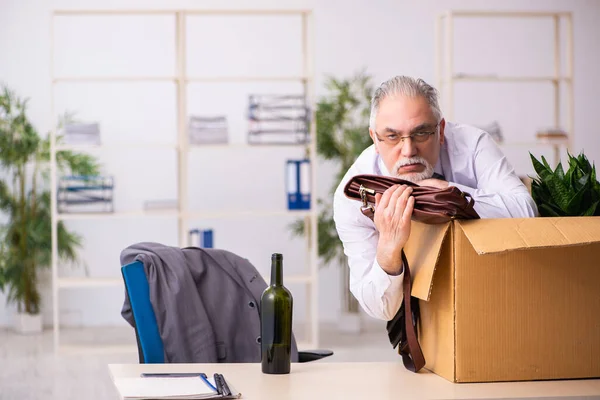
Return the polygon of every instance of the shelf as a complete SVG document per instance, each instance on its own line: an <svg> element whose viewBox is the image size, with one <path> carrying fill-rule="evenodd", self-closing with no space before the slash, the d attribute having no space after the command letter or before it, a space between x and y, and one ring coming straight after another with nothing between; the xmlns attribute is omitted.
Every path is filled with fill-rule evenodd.
<svg viewBox="0 0 600 400"><path fill-rule="evenodd" d="M308 9L282 9L278 10L270 9L209 9L205 10L167 9L145 10L131 10L127 9L105 10L100 9L94 10L80 10L75 9L71 10L57 10L53 12L53 16L70 16L93 15L158 15L173 14L179 12L189 15L257 15L261 16L266 15L287 15L310 14L313 12Z"/></svg>
<svg viewBox="0 0 600 400"><path fill-rule="evenodd" d="M178 148L178 145L174 143L146 143L126 142L121 143L109 144L61 144L56 146L56 151L75 151L98 150L125 150L129 151L133 149L174 149Z"/></svg>
<svg viewBox="0 0 600 400"><path fill-rule="evenodd" d="M79 288L102 287L122 287L124 284L122 278L100 278L78 277L70 277L68 278L58 278L57 282L59 288Z"/></svg>
<svg viewBox="0 0 600 400"><path fill-rule="evenodd" d="M539 140L541 141L521 142L504 142L498 143L499 146L514 147L530 147L551 146L563 144L565 143L556 141L554 142L549 141L545 141Z"/></svg>
<svg viewBox="0 0 600 400"><path fill-rule="evenodd" d="M562 82L562 81L570 83L572 78L568 77L558 77L558 78L550 76L507 76L485 75L468 75L455 75L450 81L465 82L554 82ZM442 83L448 83L450 80L444 79Z"/></svg>
<svg viewBox="0 0 600 400"><path fill-rule="evenodd" d="M70 82L174 82L178 79L172 76L168 76L162 77L158 76L154 77L150 76L145 77L143 76L82 76L78 77L74 76L70 77L58 77L53 79L53 83Z"/></svg>
<svg viewBox="0 0 600 400"><path fill-rule="evenodd" d="M221 211L207 212L209 211L201 212L190 212L184 215L184 217L189 219L202 218L208 219L209 218L230 218L253 217L285 216L304 217L310 216L314 211L310 210L252 210L250 211Z"/></svg>
<svg viewBox="0 0 600 400"><path fill-rule="evenodd" d="M56 218L63 221L76 220L113 219L140 218L154 217L156 218L179 217L180 213L175 210L157 210L155 211L135 211L115 212L111 213L107 212L89 213L59 213ZM240 211L229 211L225 210L212 212L208 211L202 212L190 212L186 214L180 214L184 218L190 219L201 218L229 218L252 217L286 216L299 217L304 217L311 216L313 211L309 210L262 210Z"/></svg>
<svg viewBox="0 0 600 400"><path fill-rule="evenodd" d="M58 287L61 289L86 288L122 287L124 283L122 278L100 278L78 277L64 277L62 278L58 278ZM292 275L284 277L285 282L292 283L312 283L312 277L308 275Z"/></svg>
<svg viewBox="0 0 600 400"><path fill-rule="evenodd" d="M62 144L56 146L56 151L81 151L118 150L128 151L142 149L165 149L176 150L180 147L174 143L167 143L163 144L159 143L130 143L124 142L122 143L94 145L90 144ZM188 144L186 149L191 152L195 151L214 150L241 149L281 149L298 148L303 149L311 145L308 143L273 144L256 144L256 145L241 143L218 143L212 144L209 143L205 144Z"/></svg>
<svg viewBox="0 0 600 400"><path fill-rule="evenodd" d="M190 15L215 15L213 14L222 15L256 15L260 16L269 15L287 15L310 14L313 12L308 9L248 9L217 9L213 10L207 9L205 10L180 10L184 13Z"/></svg>
<svg viewBox="0 0 600 400"><path fill-rule="evenodd" d="M280 149L299 148L305 148L311 145L310 143L270 144L257 144L257 145L242 143L217 143L215 144L189 144L188 147L189 151L219 150L238 149L263 149L276 148Z"/></svg>
<svg viewBox="0 0 600 400"><path fill-rule="evenodd" d="M193 76L186 79L187 82L232 82L254 82L277 81L307 81L312 78L308 76L234 76L194 77Z"/></svg>
<svg viewBox="0 0 600 400"><path fill-rule="evenodd" d="M117 87L126 87L144 84L178 89L171 99L175 105L177 122L163 139L166 143L143 143L144 138L121 137L115 134L112 143L102 140L102 144L66 143L66 138L52 145L51 172L54 182L60 179L55 156L57 151L79 151L102 155L107 150L122 152L131 150L170 149L177 160L176 182L178 182L176 199L190 199L189 186L193 179L190 163L191 152L196 152L195 158L206 158L208 151L235 150L247 151L276 150L316 160L316 129L314 124L310 125L309 143L253 143L252 136L234 139L241 143L189 144L188 127L190 115L186 91L201 86L229 84L234 87L246 84L255 86L274 85L286 90L295 87L307 96L311 107L316 106L314 64L313 14L311 10L271 9L239 10L220 10L216 9L198 10L173 9L133 10L127 8L119 10L57 10L51 15L65 17L62 21L78 16L121 16L156 15L162 21L174 22L174 31L170 30L166 40L174 39L173 70L141 73L138 77L128 71L117 71L111 76L108 71L88 72L66 71L60 76L52 76L51 114L55 114L54 89L79 85L92 88L113 84ZM216 16L238 15L259 16L294 15L300 24L301 32L300 54L302 58L301 68L280 74L257 71L233 75L224 70L216 70L212 76L207 72L190 73L186 69L187 54L195 51L186 47L187 25L201 23L204 18L192 18L192 16ZM114 212L104 212L103 208L79 208L93 212L75 212L78 208L66 208L62 213L52 209L53 227L57 221L86 221L85 224L98 224L103 220L119 223L131 219L154 218L159 225L167 221L177 225L179 247L186 247L189 228L195 218L218 218L233 221L243 218L261 223L272 215L274 222L317 217L316 202L311 210L287 210L283 199L277 207L269 209L267 205L262 205L263 210L248 210L244 202L234 207L235 211L210 207L206 204L198 204L193 211L179 201L168 209L145 209L144 203ZM299 341L299 347L305 349L318 348L318 228L313 223L309 243L300 243L306 245L307 259L306 271L286 277L286 281L307 288L306 313L307 332L305 341ZM54 332L54 347L57 352L98 354L125 352L138 353L134 338L128 346L121 345L122 341L115 343L61 343L60 302L53 310ZM112 277L65 276L56 279L53 300L58 300L64 291L82 288L82 292L94 289L123 288L124 284L119 274ZM55 39L51 36L51 73L55 65L54 53ZM312 168L311 192L315 193L317 175ZM52 269L54 278L58 272L57 257L53 257ZM53 228L52 249L55 255L57 235ZM277 137L265 136L263 140L280 141ZM248 129L237 132L244 137L248 133ZM54 20L50 34L54 35ZM238 196L243 200L244 192ZM157 218L171 218L162 221Z"/></svg>
<svg viewBox="0 0 600 400"><path fill-rule="evenodd" d="M179 149L179 145L175 143L149 143L123 142L122 143L100 144L101 145L91 144L61 144L56 146L56 151L83 151L106 150L123 150L130 151L133 149ZM188 144L186 148L189 151L217 150L238 149L257 149L276 148L280 149L289 148L305 148L311 145L308 143L272 144L261 144L233 143L217 143L213 144L208 143L204 144Z"/></svg>
<svg viewBox="0 0 600 400"><path fill-rule="evenodd" d="M68 220L82 220L105 219L117 219L149 217L159 218L174 217L179 217L179 212L175 210L166 210L146 211L141 211L109 212L87 213L61 213L57 214L57 219L65 221Z"/></svg>
<svg viewBox="0 0 600 400"><path fill-rule="evenodd" d="M468 11L455 10L448 12L444 15L449 15L453 17L500 17L504 18L509 17L522 17L526 18L539 17L553 17L557 16L562 17L566 17L571 14L568 12L549 12L527 11Z"/></svg>
<svg viewBox="0 0 600 400"><path fill-rule="evenodd" d="M171 14L178 11L178 10L134 10L129 10L125 9L119 10L104 10L100 9L96 10L83 9L79 10L75 9L69 10L55 10L53 13L54 16L72 16L95 15L136 15L134 16L142 15L152 15Z"/></svg>
<svg viewBox="0 0 600 400"><path fill-rule="evenodd" d="M209 77L211 76L202 77L189 77L184 80L189 83L198 82L214 83L235 82L264 82L275 81L279 82L284 81L309 81L313 78L309 76L217 76ZM173 76L157 77L147 76L149 77L125 76L81 76L79 77L73 76L53 78L53 83L76 82L175 82L179 79Z"/></svg>

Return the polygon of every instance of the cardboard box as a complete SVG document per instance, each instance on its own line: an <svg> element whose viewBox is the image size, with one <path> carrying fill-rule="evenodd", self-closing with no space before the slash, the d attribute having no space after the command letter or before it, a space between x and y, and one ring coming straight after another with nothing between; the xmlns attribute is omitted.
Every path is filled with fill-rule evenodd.
<svg viewBox="0 0 600 400"><path fill-rule="evenodd" d="M468 221L456 221L440 225L412 224L411 237L405 249L414 277L412 294L421 300L421 320L419 328L419 338L426 360L426 368L452 382L487 382L600 377L600 217L543 218L521 219L487 219Z"/></svg>

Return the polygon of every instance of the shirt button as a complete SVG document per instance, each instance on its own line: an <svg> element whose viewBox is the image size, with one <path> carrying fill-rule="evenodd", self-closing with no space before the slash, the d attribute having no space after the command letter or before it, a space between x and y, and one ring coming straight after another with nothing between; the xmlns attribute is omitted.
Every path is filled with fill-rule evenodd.
<svg viewBox="0 0 600 400"><path fill-rule="evenodd" d="M261 344L261 337L260 336L256 338L256 342L259 344Z"/></svg>
<svg viewBox="0 0 600 400"><path fill-rule="evenodd" d="M255 307L255 303L252 301L251 300L248 304L248 305L250 308L254 308Z"/></svg>

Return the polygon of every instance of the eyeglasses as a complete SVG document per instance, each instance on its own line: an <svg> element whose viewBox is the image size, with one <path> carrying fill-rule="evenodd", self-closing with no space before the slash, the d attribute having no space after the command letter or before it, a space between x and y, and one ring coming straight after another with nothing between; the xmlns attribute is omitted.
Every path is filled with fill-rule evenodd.
<svg viewBox="0 0 600 400"><path fill-rule="evenodd" d="M420 131L414 132L407 136L401 136L394 133L381 137L376 131L375 134L378 140L387 144L391 146L394 146L401 142L404 144L405 139L409 138L415 143L423 143L429 140L432 135L436 134L440 123L439 122L433 127L433 131Z"/></svg>

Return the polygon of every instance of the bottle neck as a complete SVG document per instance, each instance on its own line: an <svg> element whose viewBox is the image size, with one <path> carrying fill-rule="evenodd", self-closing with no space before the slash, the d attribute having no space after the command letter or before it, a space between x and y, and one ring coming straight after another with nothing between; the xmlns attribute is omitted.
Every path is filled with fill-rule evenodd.
<svg viewBox="0 0 600 400"><path fill-rule="evenodd" d="M271 286L283 286L283 275L282 266L283 262L281 257L272 257L271 272Z"/></svg>

